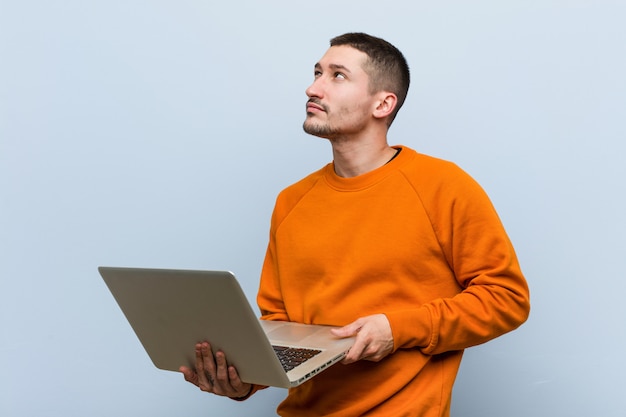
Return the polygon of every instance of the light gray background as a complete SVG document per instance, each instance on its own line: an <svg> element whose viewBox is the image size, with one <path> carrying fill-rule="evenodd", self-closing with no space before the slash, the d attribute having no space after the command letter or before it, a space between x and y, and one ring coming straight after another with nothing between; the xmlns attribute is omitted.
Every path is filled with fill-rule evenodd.
<svg viewBox="0 0 626 417"><path fill-rule="evenodd" d="M388 39L404 52L412 68L413 81L409 97L390 133L390 140L460 164L484 186L495 204L516 247L532 291L532 317L522 328L491 343L468 350L455 388L453 417L623 416L626 339L624 298L626 137L626 2L615 0L433 1L268 1L0 0L0 416L271 416L285 391L270 388L242 404L204 394L184 382L179 374L155 370L97 273L97 265L114 265L234 270L242 280L247 294L254 300L274 199L279 190L330 161L330 145L302 132L306 86L311 82L313 66L333 35L362 30Z"/></svg>

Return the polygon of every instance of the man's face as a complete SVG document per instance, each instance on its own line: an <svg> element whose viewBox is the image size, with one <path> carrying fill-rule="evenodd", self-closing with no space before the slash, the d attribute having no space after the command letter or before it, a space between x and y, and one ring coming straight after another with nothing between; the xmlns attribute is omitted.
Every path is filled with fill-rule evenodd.
<svg viewBox="0 0 626 417"><path fill-rule="evenodd" d="M374 107L374 98L369 91L369 77L363 68L367 58L366 54L349 46L332 46L316 65L314 70L315 78L312 84L307 88L306 93L309 98L306 108L306 117L303 127L306 132L313 135L330 139L342 138L363 131L372 118L372 111Z"/></svg>

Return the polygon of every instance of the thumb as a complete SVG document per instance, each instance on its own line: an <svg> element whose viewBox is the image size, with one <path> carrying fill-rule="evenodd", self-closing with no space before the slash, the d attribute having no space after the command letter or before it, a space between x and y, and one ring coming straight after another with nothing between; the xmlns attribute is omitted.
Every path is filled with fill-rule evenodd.
<svg viewBox="0 0 626 417"><path fill-rule="evenodd" d="M356 322L353 322L349 324L340 328L335 328L331 329L331 333L338 337L343 338L354 336L360 331L361 325Z"/></svg>
<svg viewBox="0 0 626 417"><path fill-rule="evenodd" d="M197 375L193 370L188 367L184 366L180 366L179 370L183 375L185 380L189 382L191 382L197 385Z"/></svg>

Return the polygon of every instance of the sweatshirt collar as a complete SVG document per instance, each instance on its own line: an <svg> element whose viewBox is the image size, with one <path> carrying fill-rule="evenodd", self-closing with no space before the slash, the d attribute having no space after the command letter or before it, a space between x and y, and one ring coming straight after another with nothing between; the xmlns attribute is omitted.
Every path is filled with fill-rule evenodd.
<svg viewBox="0 0 626 417"><path fill-rule="evenodd" d="M395 172L415 155L415 151L402 145L395 145L391 147L402 150L391 161L380 167L359 176L346 178L338 176L335 172L333 163L329 163L324 169L324 177L329 186L340 191L357 191L368 188L384 179Z"/></svg>

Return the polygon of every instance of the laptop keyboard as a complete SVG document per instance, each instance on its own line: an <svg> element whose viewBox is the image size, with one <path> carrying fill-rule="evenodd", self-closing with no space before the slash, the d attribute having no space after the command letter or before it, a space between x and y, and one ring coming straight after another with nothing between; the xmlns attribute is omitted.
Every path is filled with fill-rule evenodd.
<svg viewBox="0 0 626 417"><path fill-rule="evenodd" d="M312 349L304 348L297 348L281 346L273 346L274 350L280 361L285 371L287 372L293 369L307 360L313 357L321 352L321 350Z"/></svg>

